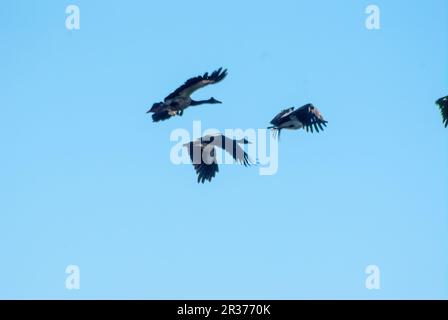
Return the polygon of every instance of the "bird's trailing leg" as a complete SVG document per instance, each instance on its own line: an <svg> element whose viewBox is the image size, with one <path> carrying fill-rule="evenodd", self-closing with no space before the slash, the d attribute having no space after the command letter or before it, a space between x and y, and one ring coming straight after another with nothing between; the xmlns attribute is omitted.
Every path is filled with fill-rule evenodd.
<svg viewBox="0 0 448 320"><path fill-rule="evenodd" d="M205 104L222 104L222 102L212 97L213 98L211 98L207 100L202 100L198 101L192 100L191 102L191 106L197 106Z"/></svg>

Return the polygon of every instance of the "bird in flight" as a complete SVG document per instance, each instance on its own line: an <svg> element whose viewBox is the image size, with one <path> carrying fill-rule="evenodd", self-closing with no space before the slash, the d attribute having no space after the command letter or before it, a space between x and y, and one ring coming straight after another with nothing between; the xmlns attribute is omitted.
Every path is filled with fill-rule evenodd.
<svg viewBox="0 0 448 320"><path fill-rule="evenodd" d="M227 69L223 70L220 68L211 74L205 73L204 75L195 77L188 80L181 86L165 98L163 102L155 103L147 113L153 113L152 118L154 122L164 121L176 115L181 116L186 108L192 106L196 106L204 104L221 104L221 102L212 97L211 99L196 101L191 98L191 95L196 91L208 85L217 83L223 80L227 75Z"/></svg>
<svg viewBox="0 0 448 320"><path fill-rule="evenodd" d="M219 133L219 134L204 136L194 141L184 144L187 149L197 175L197 183L203 183L206 181L212 182L211 181L219 170L216 154L216 147L223 149L231 155L236 162L245 166L250 166L252 163L248 155L239 144L251 144L246 138L242 139L233 139L229 138L224 135Z"/></svg>
<svg viewBox="0 0 448 320"><path fill-rule="evenodd" d="M306 104L296 110L294 107L286 109L282 111L270 122L272 126L267 128L273 130L274 134L280 136L281 130L286 129L293 130L304 129L307 131L311 130L313 133L315 129L318 133L320 128L322 132L328 123L323 117L317 108L311 104Z"/></svg>
<svg viewBox="0 0 448 320"><path fill-rule="evenodd" d="M448 127L448 96L444 96L446 97L441 98L436 101L436 103L439 107L441 111L444 126L447 127Z"/></svg>

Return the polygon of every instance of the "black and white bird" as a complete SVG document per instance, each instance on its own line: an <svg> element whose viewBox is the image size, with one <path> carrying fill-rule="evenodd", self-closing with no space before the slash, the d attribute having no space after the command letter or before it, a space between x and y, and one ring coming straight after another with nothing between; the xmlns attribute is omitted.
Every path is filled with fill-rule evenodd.
<svg viewBox="0 0 448 320"><path fill-rule="evenodd" d="M195 77L188 80L181 86L165 98L163 102L155 103L147 113L153 113L152 118L154 122L157 122L165 120L177 115L182 116L185 109L191 106L196 106L204 104L221 104L221 102L212 97L211 99L196 101L191 98L191 95L196 91L208 85L217 83L223 80L227 75L227 70L223 70L220 68L211 74L205 73L204 75Z"/></svg>
<svg viewBox="0 0 448 320"><path fill-rule="evenodd" d="M295 107L289 108L282 111L270 122L272 126L267 128L274 131L274 134L278 134L279 137L282 129L286 129L293 130L304 129L307 131L311 130L311 132L322 130L326 127L328 122L325 120L317 108L311 104L307 104L296 110Z"/></svg>
<svg viewBox="0 0 448 320"><path fill-rule="evenodd" d="M248 155L239 144L251 144L246 138L242 139L233 139L229 138L224 135L219 133L219 134L204 136L194 141L189 142L184 145L187 149L197 175L197 183L203 183L206 181L211 181L219 170L216 153L216 147L223 149L231 155L236 162L245 166L250 166L252 163Z"/></svg>
<svg viewBox="0 0 448 320"><path fill-rule="evenodd" d="M444 126L447 127L448 127L448 96L444 96L446 97L441 98L436 101L436 103L439 107L441 111Z"/></svg>

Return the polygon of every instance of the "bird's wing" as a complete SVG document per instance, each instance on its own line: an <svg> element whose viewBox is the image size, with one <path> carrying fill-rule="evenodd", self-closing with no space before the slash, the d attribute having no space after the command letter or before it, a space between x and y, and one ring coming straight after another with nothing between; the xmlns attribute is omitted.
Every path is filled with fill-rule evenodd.
<svg viewBox="0 0 448 320"><path fill-rule="evenodd" d="M294 111L294 107L292 107L290 108L282 110L279 114L278 113L275 117L270 123L273 125L276 125L280 119L288 115Z"/></svg>
<svg viewBox="0 0 448 320"><path fill-rule="evenodd" d="M208 85L211 84L217 83L223 80L227 75L227 69L223 70L220 68L215 71L210 75L206 73L202 76L195 77L188 80L181 86L165 98L165 100L168 100L178 96L190 97L195 91Z"/></svg>
<svg viewBox="0 0 448 320"><path fill-rule="evenodd" d="M440 99L436 101L436 103L439 107L441 111L442 116L445 127L448 127L448 96L441 98Z"/></svg>
<svg viewBox="0 0 448 320"><path fill-rule="evenodd" d="M247 153L241 147L238 142L225 136L221 134L213 137L214 138L211 144L223 149L233 157L235 161L246 166L251 165L251 161Z"/></svg>
<svg viewBox="0 0 448 320"><path fill-rule="evenodd" d="M205 145L200 142L190 142L187 146L188 152L191 160L193 164L195 170L198 177L197 179L198 183L203 183L206 181L210 182L219 170L218 163L217 165L215 150L214 146L210 145Z"/></svg>
<svg viewBox="0 0 448 320"><path fill-rule="evenodd" d="M308 104L298 109L291 114L291 117L296 117L303 125L307 131L311 130L312 133L314 128L319 133L319 129L323 131L325 126L328 122L324 120L323 116L321 114L318 109L313 106Z"/></svg>

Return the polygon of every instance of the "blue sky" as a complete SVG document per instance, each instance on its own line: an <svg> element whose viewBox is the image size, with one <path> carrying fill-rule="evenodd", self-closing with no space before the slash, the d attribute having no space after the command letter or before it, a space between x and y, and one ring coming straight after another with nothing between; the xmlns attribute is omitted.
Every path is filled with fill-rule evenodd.
<svg viewBox="0 0 448 320"><path fill-rule="evenodd" d="M45 1L3 0L0 10L0 107L0 138L2 150L0 161L0 298L60 298L213 299L217 298L266 299L355 299L448 299L448 135L434 101L448 93L448 2L441 0L423 1L235 1ZM257 167L222 166L214 182L198 186L192 165L174 166L170 161L170 133L177 128L191 129L194 120L201 120L203 128L265 128L276 113L286 106L299 106L312 101L330 122L327 130L317 136L301 131L283 133L280 145L278 174L271 176L259 176ZM184 116L154 125L145 111L188 78L224 66L230 71L225 81L196 93L196 98L216 97L225 103L185 111ZM80 6L81 30L71 32L65 28L65 9L70 3ZM365 7L374 3L381 9L381 29L370 31L365 28ZM365 267L374 264L381 269L381 290L365 289ZM65 284L67 264L81 267L81 290L66 290Z"/></svg>

